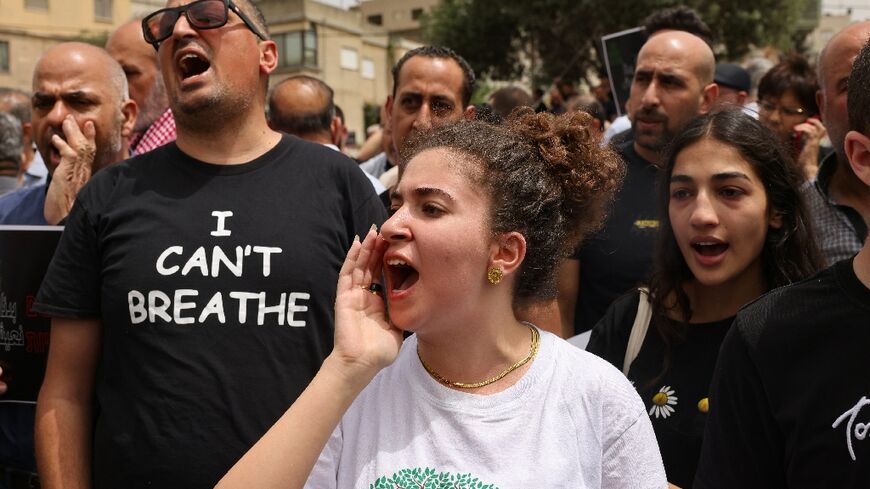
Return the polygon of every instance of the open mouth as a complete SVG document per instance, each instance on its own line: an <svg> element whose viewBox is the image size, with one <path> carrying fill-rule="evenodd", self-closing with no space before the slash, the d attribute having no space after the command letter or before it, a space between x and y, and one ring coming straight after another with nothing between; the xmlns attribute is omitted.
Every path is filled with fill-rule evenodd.
<svg viewBox="0 0 870 489"><path fill-rule="evenodd" d="M411 266L401 259L390 259L386 261L387 267L387 278L389 286L393 292L400 292L408 289L416 283L419 278L419 273Z"/></svg>
<svg viewBox="0 0 870 489"><path fill-rule="evenodd" d="M178 66L182 79L186 79L203 73L210 68L210 62L204 58L194 53L186 53L178 61Z"/></svg>
<svg viewBox="0 0 870 489"><path fill-rule="evenodd" d="M717 256L725 252L729 247L728 243L720 242L697 242L692 244L692 246L700 255L705 256Z"/></svg>
<svg viewBox="0 0 870 489"><path fill-rule="evenodd" d="M52 136L56 134L56 135L66 142L66 138L62 132L54 132L49 138L47 146L49 153L49 158L54 164L58 164L61 158L61 155L59 150L52 141Z"/></svg>

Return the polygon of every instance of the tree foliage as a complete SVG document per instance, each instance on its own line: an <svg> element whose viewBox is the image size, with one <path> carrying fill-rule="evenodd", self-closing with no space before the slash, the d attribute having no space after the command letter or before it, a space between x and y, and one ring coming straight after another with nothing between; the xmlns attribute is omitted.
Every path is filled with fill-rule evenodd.
<svg viewBox="0 0 870 489"><path fill-rule="evenodd" d="M810 5L818 5L818 0L688 0L681 2L662 0L442 0L423 21L425 39L430 43L450 46L466 58L479 75L503 79L517 78L521 73L530 74L535 79L553 79L560 76L572 80L580 79L591 69L600 69L600 36L641 25L643 19L651 13L662 8L684 5L694 8L715 33L719 59L737 59L754 46L774 46L786 52L795 48L795 40L807 32L800 33L799 15Z"/></svg>

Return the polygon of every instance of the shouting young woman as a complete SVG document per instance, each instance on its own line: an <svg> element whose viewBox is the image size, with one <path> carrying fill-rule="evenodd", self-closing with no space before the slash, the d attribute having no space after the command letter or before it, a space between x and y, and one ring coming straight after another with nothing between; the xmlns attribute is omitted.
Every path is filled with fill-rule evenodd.
<svg viewBox="0 0 870 489"><path fill-rule="evenodd" d="M579 240L601 222L603 210L625 171L615 154L598 146L586 114L558 116L517 112L504 128L480 122L464 122L418 137L406 151L407 166L393 196L393 214L377 235L374 231L352 247L340 275L336 308L336 347L304 394L223 479L218 487L298 488L495 487L649 488L665 486L664 472L650 422L639 396L620 372L605 362L518 318L514 311L554 298L557 263L571 252ZM382 269L389 314L378 296ZM415 333L402 343L402 330Z"/></svg>

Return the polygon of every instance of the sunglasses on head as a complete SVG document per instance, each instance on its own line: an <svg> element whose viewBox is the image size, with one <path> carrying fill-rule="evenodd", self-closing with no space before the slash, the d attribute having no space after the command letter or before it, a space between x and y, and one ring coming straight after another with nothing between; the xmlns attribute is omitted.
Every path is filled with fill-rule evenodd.
<svg viewBox="0 0 870 489"><path fill-rule="evenodd" d="M262 40L267 40L265 36L232 0L198 0L186 5L161 9L149 15L142 20L143 33L146 41L158 49L159 43L171 36L177 22L183 14L192 28L200 30L220 28L227 23L229 10L235 12L249 29Z"/></svg>

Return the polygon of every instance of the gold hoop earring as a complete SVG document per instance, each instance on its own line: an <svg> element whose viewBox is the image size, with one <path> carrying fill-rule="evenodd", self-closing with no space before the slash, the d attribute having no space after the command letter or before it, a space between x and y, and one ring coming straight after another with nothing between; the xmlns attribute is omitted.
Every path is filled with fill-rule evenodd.
<svg viewBox="0 0 870 489"><path fill-rule="evenodd" d="M503 276L503 272L500 268L494 267L488 268L487 277L488 280L491 285L497 285L502 280Z"/></svg>

